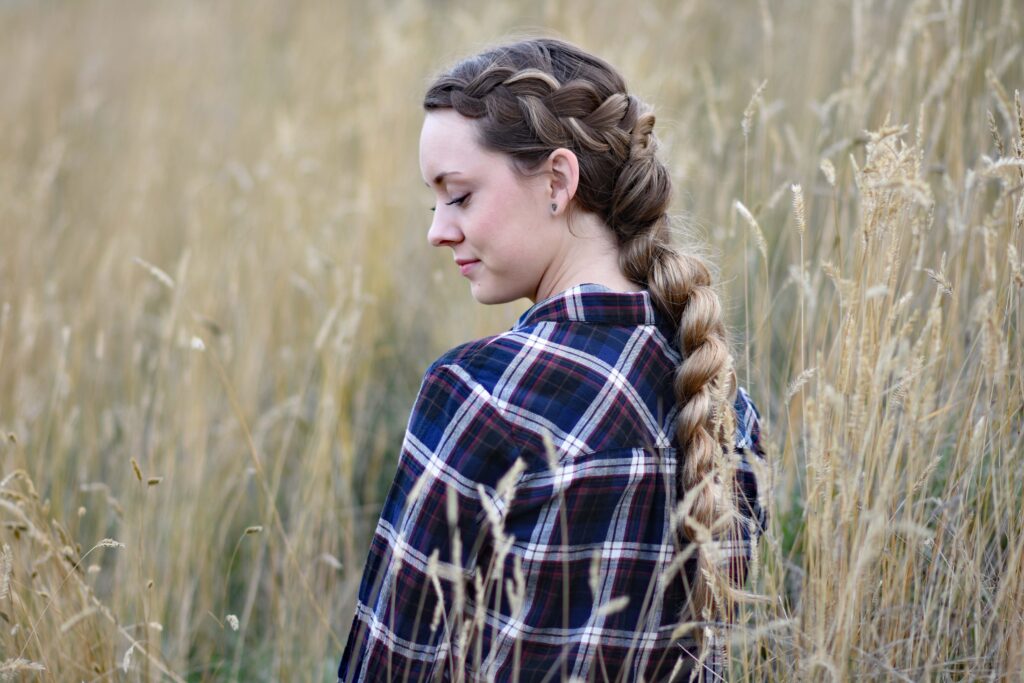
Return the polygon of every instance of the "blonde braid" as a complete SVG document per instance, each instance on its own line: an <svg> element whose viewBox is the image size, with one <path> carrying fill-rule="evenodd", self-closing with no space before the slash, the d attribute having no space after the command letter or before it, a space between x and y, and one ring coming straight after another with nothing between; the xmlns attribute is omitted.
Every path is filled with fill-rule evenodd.
<svg viewBox="0 0 1024 683"><path fill-rule="evenodd" d="M628 241L620 251L620 266L629 278L646 284L654 302L670 319L679 321L677 336L682 359L676 370L673 385L679 409L676 430L681 457L681 492L699 490L680 522L680 533L692 542L706 542L714 530L721 539L721 518L730 516L735 504L730 486L722 486L721 457L731 446L734 439L735 423L731 409L737 383L722 317L720 299L712 287L709 270L700 258L675 250L667 238L667 223L661 220L656 226ZM691 592L690 614L681 614L682 619L728 619L732 606L718 603L728 599L729 591L712 590L711 582L719 586L723 578L719 567L705 550L698 553L698 570Z"/></svg>

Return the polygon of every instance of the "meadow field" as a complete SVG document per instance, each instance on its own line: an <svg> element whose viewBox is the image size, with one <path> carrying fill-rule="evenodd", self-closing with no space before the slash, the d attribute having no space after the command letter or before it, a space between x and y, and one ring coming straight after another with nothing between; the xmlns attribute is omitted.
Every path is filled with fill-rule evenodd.
<svg viewBox="0 0 1024 683"><path fill-rule="evenodd" d="M770 518L747 589L761 597L744 604L730 644L733 680L1024 680L1024 111L1024 9L1019 0L781 0L612 2L571 0L474 3L457 0L174 2L0 0L0 679L32 681L334 681L373 527L391 479L413 397L428 364L452 345L509 328L529 301L487 308L474 302L449 253L426 244L433 195L423 187L417 160L422 96L429 77L456 58L502 39L537 33L564 37L607 58L655 109L663 156L675 175L674 217L681 245L706 252L716 265L741 383L760 408L770 466L760 473Z"/></svg>

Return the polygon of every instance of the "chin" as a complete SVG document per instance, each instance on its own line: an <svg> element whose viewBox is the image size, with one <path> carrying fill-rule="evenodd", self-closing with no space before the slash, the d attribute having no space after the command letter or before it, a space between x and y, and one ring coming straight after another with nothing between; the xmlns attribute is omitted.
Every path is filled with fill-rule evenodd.
<svg viewBox="0 0 1024 683"><path fill-rule="evenodd" d="M471 293L474 299L479 303L486 305L493 305L507 303L515 301L523 296L507 291L496 291L492 289L486 288L475 283L471 285Z"/></svg>
<svg viewBox="0 0 1024 683"><path fill-rule="evenodd" d="M478 303L486 305L493 305L507 302L507 300L495 297L490 293L486 292L479 292L474 288L471 293L473 297Z"/></svg>

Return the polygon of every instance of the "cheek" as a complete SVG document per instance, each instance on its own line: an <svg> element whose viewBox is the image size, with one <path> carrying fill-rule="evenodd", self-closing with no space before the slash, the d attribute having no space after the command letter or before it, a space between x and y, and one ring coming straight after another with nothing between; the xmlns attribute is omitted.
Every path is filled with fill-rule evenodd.
<svg viewBox="0 0 1024 683"><path fill-rule="evenodd" d="M538 216L537 197L521 186L512 178L507 178L500 184L510 190L489 196L486 205L479 206L479 212L473 220L476 240L483 252L491 257L491 266L500 271L514 271L524 275L532 271L532 266L540 263L547 247L545 243L543 216Z"/></svg>
<svg viewBox="0 0 1024 683"><path fill-rule="evenodd" d="M511 197L506 195L501 195L488 205L486 212L487 229L494 235L502 231L502 227L519 220L519 216L521 211L521 206L515 201L515 197Z"/></svg>
<svg viewBox="0 0 1024 683"><path fill-rule="evenodd" d="M481 206L473 221L478 240L505 254L517 251L524 245L519 244L522 238L522 226L528 222L523 206L518 197L510 193L503 193L492 198L485 206Z"/></svg>

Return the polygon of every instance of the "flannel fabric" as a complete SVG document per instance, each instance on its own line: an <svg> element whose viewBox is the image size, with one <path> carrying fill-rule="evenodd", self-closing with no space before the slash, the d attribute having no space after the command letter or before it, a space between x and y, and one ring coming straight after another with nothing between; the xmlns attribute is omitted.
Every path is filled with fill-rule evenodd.
<svg viewBox="0 0 1024 683"><path fill-rule="evenodd" d="M675 680L686 680L691 669L701 674L696 680L720 680L723 668L721 639L712 634L710 654L699 664L693 635L671 638L696 570L696 555L674 534L670 514L679 499L674 423L677 412L671 381L680 358L672 328L656 310L647 291L619 293L597 284L581 284L533 305L508 332L460 345L440 357L427 370L409 420L396 474L371 542L352 626L339 668L339 681L494 681L625 680L666 681L679 661ZM748 561L766 521L749 455L761 460L759 413L742 387L736 395L736 482L740 511L749 521L740 538L716 543L734 584L743 584Z"/></svg>

